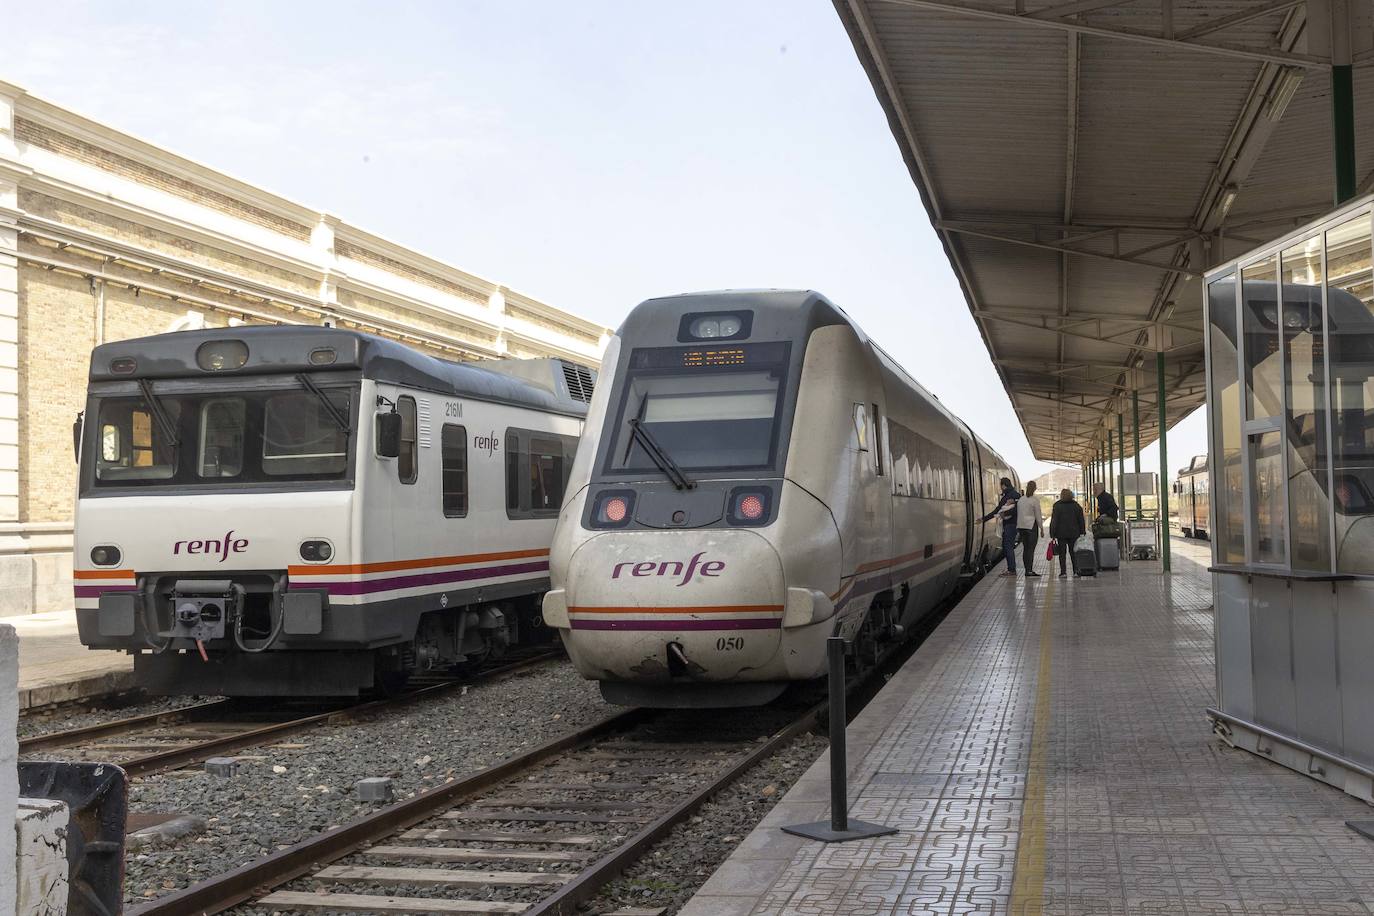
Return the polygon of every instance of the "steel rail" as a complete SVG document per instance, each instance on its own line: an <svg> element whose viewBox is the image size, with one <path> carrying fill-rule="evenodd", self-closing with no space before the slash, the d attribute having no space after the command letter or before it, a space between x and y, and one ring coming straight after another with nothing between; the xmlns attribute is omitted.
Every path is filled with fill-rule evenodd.
<svg viewBox="0 0 1374 916"><path fill-rule="evenodd" d="M269 889L318 869L321 865L349 854L365 845L426 820L475 793L506 780L516 774L555 755L587 743L603 735L628 728L649 717L649 711L636 708L611 715L583 729L550 740L530 750L397 803L225 873L127 910L125 916L187 916L191 914L214 914L262 895Z"/></svg>
<svg viewBox="0 0 1374 916"><path fill-rule="evenodd" d="M706 786L681 802L575 876L553 895L531 906L523 916L572 916L579 905L593 898L611 881L680 823L687 819L722 790L733 783L755 766L815 725L829 704L823 700L809 709L799 718L778 732Z"/></svg>
<svg viewBox="0 0 1374 916"><path fill-rule="evenodd" d="M233 701L226 698L169 710L145 714L77 728L46 733L20 739L18 749L21 755L68 745L88 739L116 735L143 728L177 724L187 721L198 720L200 716L220 711Z"/></svg>
<svg viewBox="0 0 1374 916"><path fill-rule="evenodd" d="M130 778L167 772L238 750L261 745L271 739L284 737L327 724L342 722L442 694L478 681L496 679L531 666L562 657L561 651L547 651L481 671L474 678L450 681L425 686L395 697L367 701L356 705L262 726L118 762ZM182 710L162 712L79 729L39 736L20 743L20 753L27 753L67 746L92 737L102 737L134 731L144 727L178 723L175 718L188 710L200 710L194 717L197 722L232 701L219 700ZM172 721L159 721L171 716Z"/></svg>

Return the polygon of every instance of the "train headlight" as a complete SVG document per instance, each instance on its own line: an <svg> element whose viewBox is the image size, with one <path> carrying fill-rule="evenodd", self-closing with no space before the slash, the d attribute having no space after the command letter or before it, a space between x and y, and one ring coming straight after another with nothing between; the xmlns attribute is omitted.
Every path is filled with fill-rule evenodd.
<svg viewBox="0 0 1374 916"><path fill-rule="evenodd" d="M679 330L679 339L684 341L691 340L729 340L745 338L749 335L753 312L747 311L722 313L697 313L684 315Z"/></svg>
<svg viewBox="0 0 1374 916"><path fill-rule="evenodd" d="M331 365L337 360L337 354L334 348L318 348L311 351L308 358L311 365Z"/></svg>
<svg viewBox="0 0 1374 916"><path fill-rule="evenodd" d="M92 548L90 555L93 565L107 567L116 566L121 562L122 554L118 547L111 545L100 545Z"/></svg>
<svg viewBox="0 0 1374 916"><path fill-rule="evenodd" d="M114 374L125 375L131 375L137 370L137 361L131 357L118 357L111 360L109 364L109 371Z"/></svg>
<svg viewBox="0 0 1374 916"><path fill-rule="evenodd" d="M248 357L248 346L239 340L222 340L203 343L197 350L196 359L200 368L207 371L229 371L241 368L245 365Z"/></svg>
<svg viewBox="0 0 1374 916"><path fill-rule="evenodd" d="M301 543L299 550L301 558L308 562L327 562L333 557L333 549L331 544L324 540L308 540Z"/></svg>
<svg viewBox="0 0 1374 916"><path fill-rule="evenodd" d="M771 491L766 488L750 487L752 488L737 488L730 493L728 520L732 525L745 526L761 526L769 521L771 498Z"/></svg>
<svg viewBox="0 0 1374 916"><path fill-rule="evenodd" d="M628 525L632 519L635 496L634 491L604 491L597 496L592 517L593 526L599 528L619 528Z"/></svg>

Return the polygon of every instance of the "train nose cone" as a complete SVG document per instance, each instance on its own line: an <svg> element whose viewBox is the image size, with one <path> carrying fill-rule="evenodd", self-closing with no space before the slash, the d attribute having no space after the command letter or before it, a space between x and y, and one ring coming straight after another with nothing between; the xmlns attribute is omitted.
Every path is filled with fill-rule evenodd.
<svg viewBox="0 0 1374 916"><path fill-rule="evenodd" d="M781 563L772 546L760 535L751 531L710 530L688 538L680 532L614 532L593 537L576 551L569 565L566 584L568 628L563 635L572 660L585 677L661 683L682 678L709 681L747 679L749 670L763 667L778 650L786 592Z"/></svg>

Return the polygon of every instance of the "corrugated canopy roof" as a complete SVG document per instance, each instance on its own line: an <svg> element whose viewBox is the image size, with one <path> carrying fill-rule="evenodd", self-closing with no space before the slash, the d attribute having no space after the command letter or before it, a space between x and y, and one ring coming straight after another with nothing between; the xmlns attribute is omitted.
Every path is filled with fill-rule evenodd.
<svg viewBox="0 0 1374 916"><path fill-rule="evenodd" d="M1129 443L1131 390L1139 387L1142 443L1158 437L1155 360L1157 345L1165 351L1168 418L1172 423L1204 401L1200 273L1326 211L1334 205L1331 60L1353 59L1357 140L1367 139L1374 107L1372 0L833 0L881 102L978 326L1038 459L1078 463L1093 454L1124 412ZM1358 192L1374 191L1374 143L1357 143Z"/></svg>

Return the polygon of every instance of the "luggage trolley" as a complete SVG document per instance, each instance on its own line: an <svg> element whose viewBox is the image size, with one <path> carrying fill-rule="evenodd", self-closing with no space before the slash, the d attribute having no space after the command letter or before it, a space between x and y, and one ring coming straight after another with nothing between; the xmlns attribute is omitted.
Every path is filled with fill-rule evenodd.
<svg viewBox="0 0 1374 916"><path fill-rule="evenodd" d="M1153 560L1158 558L1157 520L1153 518L1127 519L1126 528L1128 555L1131 560Z"/></svg>

